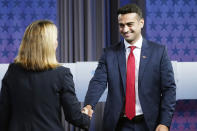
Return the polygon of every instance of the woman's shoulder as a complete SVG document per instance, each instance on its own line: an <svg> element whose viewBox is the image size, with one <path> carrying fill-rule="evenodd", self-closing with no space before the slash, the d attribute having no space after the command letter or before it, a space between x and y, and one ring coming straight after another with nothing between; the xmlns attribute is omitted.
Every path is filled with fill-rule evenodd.
<svg viewBox="0 0 197 131"><path fill-rule="evenodd" d="M59 66L55 68L56 73L58 73L61 77L63 74L64 78L65 76L69 76L72 75L71 70L70 72L70 68L63 66Z"/></svg>
<svg viewBox="0 0 197 131"><path fill-rule="evenodd" d="M60 65L61 66L56 67L56 70L62 72L70 72L70 69L64 66Z"/></svg>
<svg viewBox="0 0 197 131"><path fill-rule="evenodd" d="M22 67L20 64L16 63L10 63L8 67L8 71L10 71L16 68L17 68L21 69Z"/></svg>
<svg viewBox="0 0 197 131"><path fill-rule="evenodd" d="M56 68L55 69L56 72L52 74L56 74L57 78L62 82L59 83L63 82L62 84L66 84L64 82L65 82L72 81L70 80L74 77L73 76L69 68L63 66L59 66Z"/></svg>
<svg viewBox="0 0 197 131"><path fill-rule="evenodd" d="M15 70L20 70L20 66L15 63L10 63L8 66L7 70L4 76L4 79L8 78L8 77L13 75L14 74L18 74L14 72L17 71ZM17 69L17 68L18 68L19 69Z"/></svg>
<svg viewBox="0 0 197 131"><path fill-rule="evenodd" d="M56 67L57 68L49 69L48 71L52 70L53 71L61 72L65 72L69 73L70 71L70 69L64 66L60 65ZM10 63L8 67L8 70L12 70L15 69L13 70L18 69L25 70L23 66L21 64L17 63ZM46 72L48 70L37 71L28 70L29 72L33 71L31 72Z"/></svg>

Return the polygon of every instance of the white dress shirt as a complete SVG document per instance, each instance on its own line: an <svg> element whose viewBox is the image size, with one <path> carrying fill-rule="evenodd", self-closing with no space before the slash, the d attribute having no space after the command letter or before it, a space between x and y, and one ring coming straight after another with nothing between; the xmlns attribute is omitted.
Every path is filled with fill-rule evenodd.
<svg viewBox="0 0 197 131"><path fill-rule="evenodd" d="M125 51L126 55L125 53L126 59L126 65L127 67L127 63L128 57L130 53L130 48L128 47L132 46L136 46L136 47L133 51L133 52L135 59L135 89L136 103L135 107L136 111L136 115L140 115L143 114L140 103L139 99L138 90L138 76L139 72L140 58L141 53L142 41L142 35L139 40L135 43L131 45L132 44L129 44L125 39L124 41L126 52Z"/></svg>

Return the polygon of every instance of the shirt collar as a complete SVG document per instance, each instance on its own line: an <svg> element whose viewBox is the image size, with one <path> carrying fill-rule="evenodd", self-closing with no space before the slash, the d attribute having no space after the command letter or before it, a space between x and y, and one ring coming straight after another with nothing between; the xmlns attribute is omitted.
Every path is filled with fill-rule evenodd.
<svg viewBox="0 0 197 131"><path fill-rule="evenodd" d="M142 45L142 39L143 41L142 36L140 36L139 40L135 42L132 46L137 46L135 47L141 49ZM131 45L132 44L129 44L124 38L125 49L129 48Z"/></svg>

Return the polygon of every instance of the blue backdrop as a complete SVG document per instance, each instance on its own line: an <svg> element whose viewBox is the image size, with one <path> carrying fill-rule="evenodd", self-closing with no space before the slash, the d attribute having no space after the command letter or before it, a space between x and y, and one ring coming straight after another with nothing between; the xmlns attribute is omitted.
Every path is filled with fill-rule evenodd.
<svg viewBox="0 0 197 131"><path fill-rule="evenodd" d="M197 61L197 7L197 0L146 0L146 22L145 20L146 27L146 33L147 39L157 42L161 44L165 44L168 48L168 52L171 60L184 61ZM51 20L56 23L57 7L56 0L1 0L0 5L0 63L8 63L12 62L15 57L23 35L24 31L28 24L35 20L40 19L47 19ZM120 0L120 6L127 4L132 2L132 0Z"/></svg>
<svg viewBox="0 0 197 131"><path fill-rule="evenodd" d="M39 19L48 19L56 23L56 0L1 0L0 3L0 63L9 63L13 61L17 54L20 43L24 32L26 27L32 22Z"/></svg>
<svg viewBox="0 0 197 131"><path fill-rule="evenodd" d="M167 45L169 54L171 58L171 60L186 61L197 61L197 7L197 0L148 0L146 6L147 14L146 19L147 19L146 23L147 27L146 31L148 38L148 39Z"/></svg>

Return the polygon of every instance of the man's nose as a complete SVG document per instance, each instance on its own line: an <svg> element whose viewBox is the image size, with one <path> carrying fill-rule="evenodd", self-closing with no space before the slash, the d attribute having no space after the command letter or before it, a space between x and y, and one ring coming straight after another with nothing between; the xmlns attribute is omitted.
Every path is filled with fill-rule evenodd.
<svg viewBox="0 0 197 131"><path fill-rule="evenodd" d="M125 33L129 31L129 30L128 26L124 26L123 31Z"/></svg>

